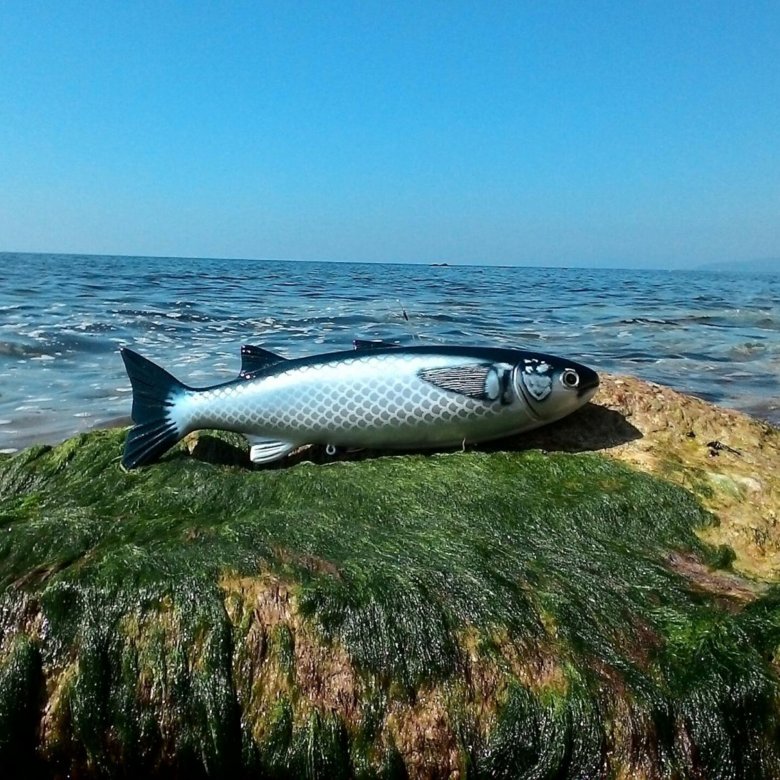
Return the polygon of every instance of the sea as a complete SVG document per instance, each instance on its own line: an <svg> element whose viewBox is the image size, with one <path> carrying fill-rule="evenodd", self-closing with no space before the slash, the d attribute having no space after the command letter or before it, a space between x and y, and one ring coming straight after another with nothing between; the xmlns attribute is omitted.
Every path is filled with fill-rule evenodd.
<svg viewBox="0 0 780 780"><path fill-rule="evenodd" d="M353 339L386 339L408 344L498 345L567 356L599 371L636 375L780 425L780 273L748 273L741 271L677 271L357 263L0 253L0 451L8 453L35 443L54 443L92 428L128 423L133 396L118 349L126 344L158 363L189 385L205 386L235 378L240 366L240 346L249 342L292 357L352 348Z"/></svg>

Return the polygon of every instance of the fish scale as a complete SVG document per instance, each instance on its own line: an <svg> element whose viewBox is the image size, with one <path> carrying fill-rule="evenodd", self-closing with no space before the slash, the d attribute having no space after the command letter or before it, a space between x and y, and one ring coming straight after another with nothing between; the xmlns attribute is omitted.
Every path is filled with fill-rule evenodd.
<svg viewBox="0 0 780 780"><path fill-rule="evenodd" d="M563 417L588 401L598 385L598 375L590 369L567 359L518 350L474 347L376 347L372 341L371 348L289 360L258 347L242 347L242 367L238 379L209 388L189 388L149 360L126 348L121 351L133 386L133 427L127 438L123 463L129 469L153 461L187 433L205 427L245 433L252 444L250 456L255 462L269 462L283 457L298 445L315 443L351 447L394 448L443 447L485 441L528 430Z"/></svg>
<svg viewBox="0 0 780 780"><path fill-rule="evenodd" d="M181 410L190 416L181 419L182 427L210 427L237 430L250 434L283 438L304 434L311 443L353 444L387 446L403 442L410 429L430 428L425 441L456 444L488 418L497 418L499 430L505 429L501 418L514 417L528 408L523 404L496 406L443 390L420 379L417 373L425 368L464 365L464 360L454 358L388 354L344 361L336 370L330 365L295 368L250 384L225 386L192 397L191 404Z"/></svg>

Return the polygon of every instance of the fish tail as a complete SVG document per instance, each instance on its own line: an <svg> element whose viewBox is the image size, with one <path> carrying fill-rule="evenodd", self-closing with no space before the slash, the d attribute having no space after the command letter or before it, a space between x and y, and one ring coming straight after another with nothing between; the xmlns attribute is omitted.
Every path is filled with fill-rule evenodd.
<svg viewBox="0 0 780 780"><path fill-rule="evenodd" d="M126 468L131 469L153 462L182 438L187 432L176 409L177 403L190 389L156 364L127 348L121 348L121 354L133 389L132 420L136 425L128 432L121 464Z"/></svg>

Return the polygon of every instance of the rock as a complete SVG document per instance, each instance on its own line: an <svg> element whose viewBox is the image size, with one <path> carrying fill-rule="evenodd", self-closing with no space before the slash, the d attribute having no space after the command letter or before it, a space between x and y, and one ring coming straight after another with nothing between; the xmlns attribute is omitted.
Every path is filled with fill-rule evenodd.
<svg viewBox="0 0 780 780"><path fill-rule="evenodd" d="M119 467L123 431L100 431L0 459L0 763L10 776L353 777L778 777L778 651L780 639L777 430L746 417L629 377L606 377L594 402L571 418L522 438L466 452L413 455L354 455L331 462L315 448L276 468L249 469L241 437L208 433L192 437L159 463L128 474Z"/></svg>
<svg viewBox="0 0 780 780"><path fill-rule="evenodd" d="M527 442L528 446L559 448L575 451L597 451L680 485L694 492L708 509L715 512L720 522L703 531L703 537L715 545L728 544L736 553L735 568L745 573L776 582L780 576L780 431L769 424L670 389L634 378L605 376L593 403L583 409L571 431L565 422L539 431Z"/></svg>

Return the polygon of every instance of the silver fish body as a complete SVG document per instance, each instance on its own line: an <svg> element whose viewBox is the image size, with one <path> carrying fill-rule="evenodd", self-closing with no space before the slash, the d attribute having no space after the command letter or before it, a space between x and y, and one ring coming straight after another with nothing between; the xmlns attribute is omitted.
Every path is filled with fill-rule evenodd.
<svg viewBox="0 0 780 780"><path fill-rule="evenodd" d="M252 444L251 457L256 463L276 460L303 444L326 444L347 447L402 448L444 447L490 440L528 430L563 417L588 401L598 385L598 375L586 366L552 356L507 349L455 347L380 347L288 360L256 347L244 347L242 371L238 379L209 388L187 388L157 366L128 349L122 351L134 391L133 420L137 423L128 436L123 463L128 469L152 461L189 432L207 427L245 433Z"/></svg>

